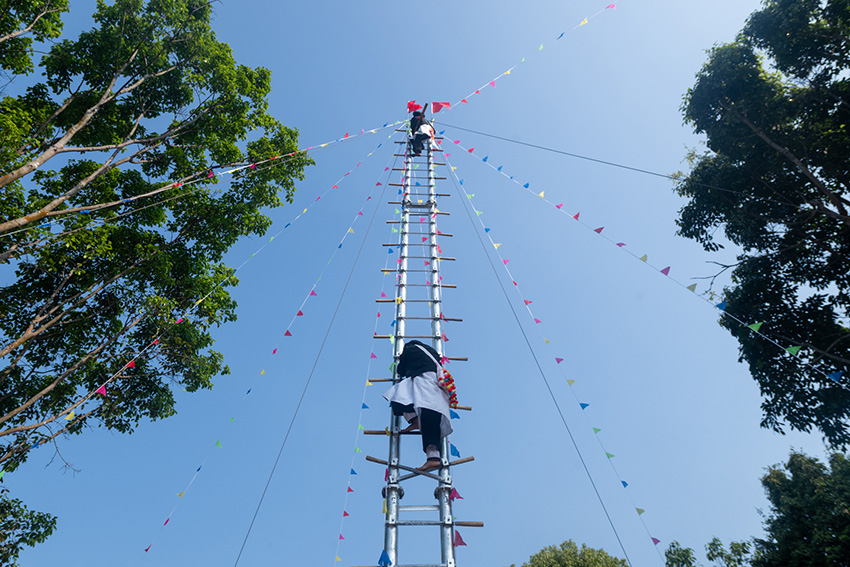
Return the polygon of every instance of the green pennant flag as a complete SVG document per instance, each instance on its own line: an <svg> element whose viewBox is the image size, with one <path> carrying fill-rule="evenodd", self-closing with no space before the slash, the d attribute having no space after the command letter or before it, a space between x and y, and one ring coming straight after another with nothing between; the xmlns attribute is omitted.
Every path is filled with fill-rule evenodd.
<svg viewBox="0 0 850 567"><path fill-rule="evenodd" d="M358 448L360 447L355 447L355 451L353 452L357 453L361 453L362 451Z"/></svg>
<svg viewBox="0 0 850 567"><path fill-rule="evenodd" d="M594 427L592 428L594 432L594 433L598 433L602 430L599 428Z"/></svg>
<svg viewBox="0 0 850 567"><path fill-rule="evenodd" d="M236 421L235 420L234 416L233 418L232 416L229 421L232 422Z"/></svg>
<svg viewBox="0 0 850 567"><path fill-rule="evenodd" d="M756 332L758 332L761 327L763 324L763 322L760 322L749 325L747 327Z"/></svg>
<svg viewBox="0 0 850 567"><path fill-rule="evenodd" d="M687 285L687 289L691 291L691 292L695 292L696 290L697 284L692 284L688 286Z"/></svg>
<svg viewBox="0 0 850 567"><path fill-rule="evenodd" d="M802 347L800 346L791 346L793 347L786 348L786 351L790 353L792 355L796 356L799 351Z"/></svg>
<svg viewBox="0 0 850 567"><path fill-rule="evenodd" d="M573 379L567 379L567 381L568 385L572 386L575 382L575 380Z"/></svg>
<svg viewBox="0 0 850 567"><path fill-rule="evenodd" d="M645 513L645 510L641 508L636 508L638 515L641 515Z"/></svg>
<svg viewBox="0 0 850 567"><path fill-rule="evenodd" d="M638 259L642 260L640 261L647 262L648 258L648 257L645 253L643 256Z"/></svg>
<svg viewBox="0 0 850 567"><path fill-rule="evenodd" d="M398 233L398 230L395 228L393 228L392 231L392 233Z"/></svg>
<svg viewBox="0 0 850 567"><path fill-rule="evenodd" d="M614 456L613 454L606 452L606 457L609 459L613 458Z"/></svg>
<svg viewBox="0 0 850 567"><path fill-rule="evenodd" d="M365 429L361 423L360 425L359 423L358 430L363 430Z"/></svg>
<svg viewBox="0 0 850 567"><path fill-rule="evenodd" d="M215 444L215 446L219 447L220 448L222 447L221 442L220 440L217 440Z"/></svg>

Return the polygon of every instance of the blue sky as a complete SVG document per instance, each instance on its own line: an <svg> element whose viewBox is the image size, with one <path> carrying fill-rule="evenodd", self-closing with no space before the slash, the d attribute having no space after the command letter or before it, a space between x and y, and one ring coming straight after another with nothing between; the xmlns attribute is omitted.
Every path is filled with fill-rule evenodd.
<svg viewBox="0 0 850 567"><path fill-rule="evenodd" d="M241 63L273 70L272 114L297 129L308 147L404 118L406 100L456 102L517 64L516 68L464 104L437 116L437 129L481 156L455 151L449 159L473 200L458 195L452 182L443 182L441 230L456 235L440 244L458 262L443 264L444 280L459 287L445 292L445 314L465 321L447 326L449 354L471 359L452 366L462 402L475 408L456 422L452 443L476 460L455 470L457 519L485 521L486 527L461 529L468 546L457 550L460 565L518 565L541 548L569 539L623 555L538 371L537 356L633 565L663 565L649 536L701 549L715 535L728 542L761 535L760 509L768 508L758 479L766 466L783 461L792 447L823 456L818 435L780 435L760 429L759 390L737 358L736 342L719 326L712 306L679 286L713 274L710 255L675 234L675 215L682 203L667 180L548 153L450 128L449 124L668 174L687 167L682 157L701 142L682 121L679 105L712 44L734 39L757 0L620 2L557 41L557 37L606 6L609 2L376 2L224 2L216 7L215 29ZM227 258L236 267L267 244L238 274L239 321L216 331L217 345L233 371L211 391L178 395L178 416L140 427L131 437L99 430L61 442L62 456L80 472L65 471L43 450L3 481L31 507L59 515L59 530L45 543L22 554L22 565L233 565L299 399L315 365L309 387L238 565L373 565L382 548L381 467L364 461L363 455L386 456L384 438L358 436L358 423L375 430L388 424L379 384L365 389L365 377L385 377L391 354L389 342L371 340L374 330L389 332L389 309L376 319L380 290L393 295L392 280L378 272L386 263L394 194L380 194L393 149L386 132L362 137L318 153L291 206L269 212L281 237L243 240ZM438 535L426 531L402 534L402 561L420 564L438 559ZM541 324L534 324L489 243L482 247L465 208L473 204ZM93 2L74 1L68 33L89 27ZM487 167L482 156L564 208L556 209ZM429 501L432 485L410 487L405 503ZM320 280L284 342L282 334L321 273ZM283 227L310 204L310 211L284 231ZM621 249L592 231L600 226ZM314 202L351 169L338 188ZM413 444L408 452L417 464L421 457ZM177 498L203 464L183 499ZM671 265L669 279L657 271Z"/></svg>

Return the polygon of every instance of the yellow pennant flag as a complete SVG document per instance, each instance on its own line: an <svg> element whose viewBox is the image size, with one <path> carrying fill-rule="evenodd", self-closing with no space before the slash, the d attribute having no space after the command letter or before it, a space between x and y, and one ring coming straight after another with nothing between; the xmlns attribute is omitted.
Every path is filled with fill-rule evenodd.
<svg viewBox="0 0 850 567"><path fill-rule="evenodd" d="M184 497L185 491L183 491L179 493L176 495L180 498Z"/></svg>
<svg viewBox="0 0 850 567"><path fill-rule="evenodd" d="M452 166L451 169L453 171L455 171L457 168L458 167Z"/></svg>
<svg viewBox="0 0 850 567"><path fill-rule="evenodd" d="M501 243L494 243L494 248L497 249L501 246Z"/></svg>
<svg viewBox="0 0 850 567"><path fill-rule="evenodd" d="M581 26L582 26L588 23L588 18L586 18L578 25Z"/></svg>
<svg viewBox="0 0 850 567"><path fill-rule="evenodd" d="M510 68L509 70L508 70L503 74L508 75L512 72L511 71Z"/></svg>
<svg viewBox="0 0 850 567"><path fill-rule="evenodd" d="M572 379L568 379L567 381L570 386L572 386L575 382L576 381Z"/></svg>
<svg viewBox="0 0 850 567"><path fill-rule="evenodd" d="M691 292L695 292L696 290L697 284L692 284L688 286L687 285L687 289L691 291Z"/></svg>
<svg viewBox="0 0 850 567"><path fill-rule="evenodd" d="M302 213L303 214L307 212L307 208L305 208Z"/></svg>
<svg viewBox="0 0 850 567"><path fill-rule="evenodd" d="M538 196L542 198L544 198L544 195L545 191L541 191Z"/></svg>
<svg viewBox="0 0 850 567"><path fill-rule="evenodd" d="M386 499L383 499L382 508L382 513L386 514L387 512L387 510Z"/></svg>
<svg viewBox="0 0 850 567"><path fill-rule="evenodd" d="M400 305L402 303L402 299L401 297L397 297L395 301L397 305Z"/></svg>
<svg viewBox="0 0 850 567"><path fill-rule="evenodd" d="M647 262L648 258L648 257L645 253L643 256L638 259L642 260L640 261Z"/></svg>
<svg viewBox="0 0 850 567"><path fill-rule="evenodd" d="M265 375L265 371L263 368L260 373L260 375Z"/></svg>
<svg viewBox="0 0 850 567"><path fill-rule="evenodd" d="M374 384L371 381L367 380L366 385L367 386L371 386Z"/></svg>
<svg viewBox="0 0 850 567"><path fill-rule="evenodd" d="M335 561L342 561L340 557L337 555L335 559Z"/></svg>
<svg viewBox="0 0 850 567"><path fill-rule="evenodd" d="M348 233L352 233L353 234L354 232L352 228L349 228L348 231Z"/></svg>
<svg viewBox="0 0 850 567"><path fill-rule="evenodd" d="M69 420L67 421L73 420L75 416L75 412L72 410L65 418L65 420Z"/></svg>

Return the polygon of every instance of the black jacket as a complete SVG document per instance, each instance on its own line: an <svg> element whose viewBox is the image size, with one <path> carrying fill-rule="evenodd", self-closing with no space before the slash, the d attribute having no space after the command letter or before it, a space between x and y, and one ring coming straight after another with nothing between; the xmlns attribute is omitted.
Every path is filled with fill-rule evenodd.
<svg viewBox="0 0 850 567"><path fill-rule="evenodd" d="M411 134L415 135L422 124L432 125L423 115L418 117L412 117L410 120L410 126Z"/></svg>
<svg viewBox="0 0 850 567"><path fill-rule="evenodd" d="M426 372L436 372L437 368L434 363L417 345L423 346L433 357L438 363L440 360L440 356L434 348L417 340L412 340L407 342L399 359L399 363L397 367L397 375L403 377L411 377L420 375Z"/></svg>

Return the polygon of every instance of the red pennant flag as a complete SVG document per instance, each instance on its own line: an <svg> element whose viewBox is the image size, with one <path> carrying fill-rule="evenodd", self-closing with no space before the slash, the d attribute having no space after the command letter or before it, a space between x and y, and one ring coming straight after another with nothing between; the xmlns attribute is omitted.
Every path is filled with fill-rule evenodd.
<svg viewBox="0 0 850 567"><path fill-rule="evenodd" d="M158 345L158 339L156 339L150 344L154 345Z"/></svg>
<svg viewBox="0 0 850 567"><path fill-rule="evenodd" d="M380 186L383 184L379 182L378 183L377 181L375 186Z"/></svg>
<svg viewBox="0 0 850 567"><path fill-rule="evenodd" d="M595 231L593 232L597 232L595 233L601 234L601 233L604 228L605 227L600 227L596 229L593 230Z"/></svg>
<svg viewBox="0 0 850 567"><path fill-rule="evenodd" d="M457 530L455 530L454 535L453 542L453 546L456 547L461 546L465 546L468 544L466 544Z"/></svg>
<svg viewBox="0 0 850 567"><path fill-rule="evenodd" d="M557 357L555 358L556 362L556 363L560 364L565 359Z"/></svg>
<svg viewBox="0 0 850 567"><path fill-rule="evenodd" d="M343 540L345 539L342 535L341 533L339 536L339 540Z"/></svg>
<svg viewBox="0 0 850 567"><path fill-rule="evenodd" d="M461 102L463 103L467 103L469 102L465 99L462 99Z"/></svg>
<svg viewBox="0 0 850 567"><path fill-rule="evenodd" d="M480 94L480 90L476 90L474 94Z"/></svg>
<svg viewBox="0 0 850 567"><path fill-rule="evenodd" d="M380 312L378 312L377 315L378 318L382 317L381 316Z"/></svg>
<svg viewBox="0 0 850 567"><path fill-rule="evenodd" d="M276 354L278 350L276 347L273 351L273 354Z"/></svg>
<svg viewBox="0 0 850 567"><path fill-rule="evenodd" d="M658 545L656 544L660 543L660 540L654 537L651 537L652 540L654 545Z"/></svg>
<svg viewBox="0 0 850 567"><path fill-rule="evenodd" d="M352 488L349 486L347 490L348 493L350 493L354 492Z"/></svg>
<svg viewBox="0 0 850 567"><path fill-rule="evenodd" d="M95 391L96 394L100 394L106 397L106 394L105 385L106 384L102 385Z"/></svg>
<svg viewBox="0 0 850 567"><path fill-rule="evenodd" d="M371 353L370 358L373 359L377 359L378 357L373 353Z"/></svg>
<svg viewBox="0 0 850 567"><path fill-rule="evenodd" d="M346 512L348 511L344 511L343 517L347 517L351 515Z"/></svg>
<svg viewBox="0 0 850 567"><path fill-rule="evenodd" d="M212 178L214 175L213 170L210 170L208 173L208 178Z"/></svg>
<svg viewBox="0 0 850 567"><path fill-rule="evenodd" d="M442 334L442 339L444 342L448 342L449 340L444 332Z"/></svg>
<svg viewBox="0 0 850 567"><path fill-rule="evenodd" d="M150 545L144 550L147 553L148 552L152 545L152 544Z"/></svg>
<svg viewBox="0 0 850 567"><path fill-rule="evenodd" d="M299 310L296 315L297 316L303 316L303 312L300 310Z"/></svg>
<svg viewBox="0 0 850 567"><path fill-rule="evenodd" d="M407 106L407 113L411 113L422 108L422 106L415 103L415 100L411 101L408 101Z"/></svg>
<svg viewBox="0 0 850 567"><path fill-rule="evenodd" d="M135 366L136 365L134 360L132 360L124 367L127 368L134 368Z"/></svg>
<svg viewBox="0 0 850 567"><path fill-rule="evenodd" d="M345 138L343 139L348 138L349 134L347 131L346 134L342 137Z"/></svg>
<svg viewBox="0 0 850 567"><path fill-rule="evenodd" d="M164 524L163 524L164 526L167 525L170 520L170 518L166 519L166 520Z"/></svg>
<svg viewBox="0 0 850 567"><path fill-rule="evenodd" d="M312 296L317 296L317 293L313 290L312 289L309 295Z"/></svg>
<svg viewBox="0 0 850 567"><path fill-rule="evenodd" d="M288 330L287 329L284 335L285 336L292 336L291 332Z"/></svg>
<svg viewBox="0 0 850 567"><path fill-rule="evenodd" d="M579 219L580 212L578 212L572 217L577 220Z"/></svg>
<svg viewBox="0 0 850 567"><path fill-rule="evenodd" d="M430 265L430 261L429 263L426 259L426 261L424 261L424 265Z"/></svg>
<svg viewBox="0 0 850 567"><path fill-rule="evenodd" d="M472 153L473 152L475 148L473 146L471 149L470 147L467 151L470 153Z"/></svg>
<svg viewBox="0 0 850 567"><path fill-rule="evenodd" d="M528 305L532 303L532 301L530 300L524 300L525 304Z"/></svg>
<svg viewBox="0 0 850 567"><path fill-rule="evenodd" d="M437 113L444 108L449 109L450 109L450 103L446 102L432 102L432 111L435 115Z"/></svg>
<svg viewBox="0 0 850 567"><path fill-rule="evenodd" d="M387 296L382 290L381 295L381 297L384 298L388 297Z"/></svg>
<svg viewBox="0 0 850 567"><path fill-rule="evenodd" d="M661 270L661 273L665 275L669 275L670 267L670 266L667 267Z"/></svg>
<svg viewBox="0 0 850 567"><path fill-rule="evenodd" d="M450 500L454 501L456 499L464 499L458 492L455 488L452 488L450 495Z"/></svg>
<svg viewBox="0 0 850 567"><path fill-rule="evenodd" d="M338 190L338 185L334 185L333 184L332 189L337 188Z"/></svg>
<svg viewBox="0 0 850 567"><path fill-rule="evenodd" d="M422 242L426 242L428 239L428 237L422 237Z"/></svg>
<svg viewBox="0 0 850 567"><path fill-rule="evenodd" d="M251 170L255 169L256 165L256 163L253 163L249 166Z"/></svg>

